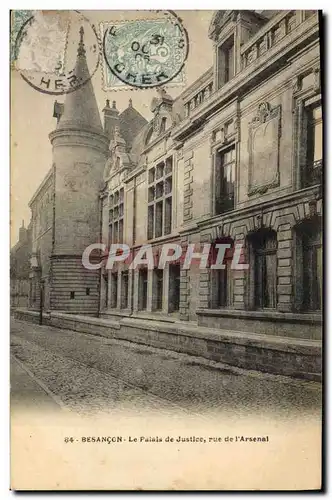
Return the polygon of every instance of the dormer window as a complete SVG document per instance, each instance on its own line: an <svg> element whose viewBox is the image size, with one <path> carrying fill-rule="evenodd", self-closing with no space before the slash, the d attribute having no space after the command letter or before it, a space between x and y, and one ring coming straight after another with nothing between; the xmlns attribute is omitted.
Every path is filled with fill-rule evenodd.
<svg viewBox="0 0 332 500"><path fill-rule="evenodd" d="M152 138L153 132L153 127L150 127L149 131L148 131L146 136L145 143L146 145L150 143Z"/></svg>
<svg viewBox="0 0 332 500"><path fill-rule="evenodd" d="M166 117L162 117L161 122L160 128L160 132L161 134L165 132L166 131L166 127L167 119Z"/></svg>
<svg viewBox="0 0 332 500"><path fill-rule="evenodd" d="M227 39L227 41L222 44L218 49L218 84L219 88L225 84L234 77L235 72L234 63L235 65L234 56L234 35L233 35Z"/></svg>
<svg viewBox="0 0 332 500"><path fill-rule="evenodd" d="M237 73L241 70L241 47L268 22L268 18L256 11L246 10L232 10L230 11L216 11L212 18L209 29L209 38L213 41L215 53L214 84L214 90L217 90L234 78Z"/></svg>

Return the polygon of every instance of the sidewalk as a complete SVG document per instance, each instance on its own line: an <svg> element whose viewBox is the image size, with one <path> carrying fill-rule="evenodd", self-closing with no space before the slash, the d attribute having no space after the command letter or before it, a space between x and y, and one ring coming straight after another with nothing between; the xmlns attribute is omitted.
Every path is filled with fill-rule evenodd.
<svg viewBox="0 0 332 500"><path fill-rule="evenodd" d="M52 396L48 393L33 376L13 355L10 358L11 366L10 364L11 407L11 411L20 410L20 411L41 409L43 410L58 411L62 409Z"/></svg>

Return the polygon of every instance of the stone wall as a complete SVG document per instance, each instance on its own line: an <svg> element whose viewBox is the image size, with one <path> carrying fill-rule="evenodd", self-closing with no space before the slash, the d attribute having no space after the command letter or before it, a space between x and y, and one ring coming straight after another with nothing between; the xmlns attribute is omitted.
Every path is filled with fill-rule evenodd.
<svg viewBox="0 0 332 500"><path fill-rule="evenodd" d="M99 310L99 281L100 279L98 271L86 269L82 264L80 256L55 256L51 258L52 266L51 296L50 299L50 309L89 315L97 315Z"/></svg>
<svg viewBox="0 0 332 500"><path fill-rule="evenodd" d="M211 328L195 327L177 323L169 323L143 320L138 318L122 318L118 320L107 320L53 312L45 316L44 323L53 326L106 337L121 339L150 346L172 350L232 365L241 368L313 380L321 380L321 343L316 341L293 339L240 333ZM19 309L14 312L17 319L26 320L37 322L39 314Z"/></svg>

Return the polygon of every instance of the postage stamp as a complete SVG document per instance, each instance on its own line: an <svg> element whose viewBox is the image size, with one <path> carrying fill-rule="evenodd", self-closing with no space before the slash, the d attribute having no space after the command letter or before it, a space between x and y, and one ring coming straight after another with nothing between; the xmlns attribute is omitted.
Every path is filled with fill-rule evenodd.
<svg viewBox="0 0 332 500"><path fill-rule="evenodd" d="M103 42L104 60L104 89L109 90L126 86L141 88L150 88L165 84L180 85L184 83L184 76L183 69L189 51L188 35L180 19L171 13L157 19L142 19L134 21L115 23L100 23Z"/></svg>
<svg viewBox="0 0 332 500"><path fill-rule="evenodd" d="M23 79L34 88L42 92L57 95L65 94L73 91L85 84L96 73L100 60L100 50L98 37L94 27L90 23L84 15L76 11L36 11L22 24L17 34L13 51L13 59L14 68L19 71ZM79 52L86 60L87 70L80 75L76 69L77 56Z"/></svg>
<svg viewBox="0 0 332 500"><path fill-rule="evenodd" d="M18 34L23 26L33 15L33 11L29 10L13 10L11 14L11 22L10 45L10 57L12 64L16 60L17 56L16 50L17 44L16 46L16 41Z"/></svg>

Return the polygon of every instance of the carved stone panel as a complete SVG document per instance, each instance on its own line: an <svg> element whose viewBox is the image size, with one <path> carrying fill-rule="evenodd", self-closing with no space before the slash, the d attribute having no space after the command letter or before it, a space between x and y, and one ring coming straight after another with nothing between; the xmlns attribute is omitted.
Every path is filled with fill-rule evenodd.
<svg viewBox="0 0 332 500"><path fill-rule="evenodd" d="M249 183L248 194L253 195L258 193L263 194L270 188L278 186L280 181L279 164L280 123L281 105L271 108L269 103L263 103L259 105L257 115L249 125L249 141L248 145L249 153Z"/></svg>

